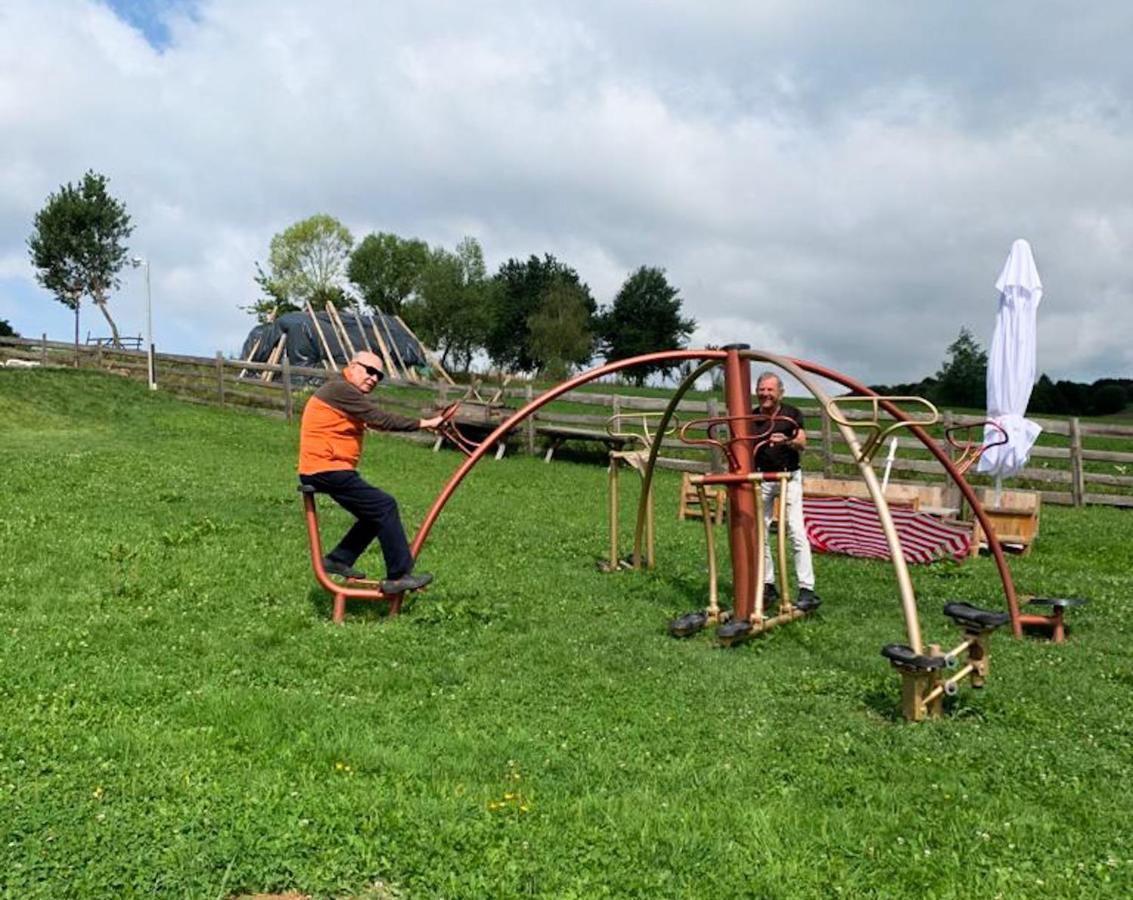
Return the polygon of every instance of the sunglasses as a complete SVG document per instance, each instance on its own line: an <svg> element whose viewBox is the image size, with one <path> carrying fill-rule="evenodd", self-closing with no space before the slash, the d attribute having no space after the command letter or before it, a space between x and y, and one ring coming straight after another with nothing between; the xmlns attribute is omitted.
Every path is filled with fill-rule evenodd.
<svg viewBox="0 0 1133 900"><path fill-rule="evenodd" d="M367 374L369 376L381 379L383 373L379 369L359 363L358 364Z"/></svg>

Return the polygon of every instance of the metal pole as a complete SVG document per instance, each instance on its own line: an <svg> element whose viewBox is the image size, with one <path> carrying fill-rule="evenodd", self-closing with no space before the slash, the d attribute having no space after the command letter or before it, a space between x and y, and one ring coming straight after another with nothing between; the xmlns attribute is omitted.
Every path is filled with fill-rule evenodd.
<svg viewBox="0 0 1133 900"><path fill-rule="evenodd" d="M152 308L150 262L148 257L145 262L146 294L146 318L147 340L147 361L148 381L150 390L157 390L155 359L155 352L152 325Z"/></svg>

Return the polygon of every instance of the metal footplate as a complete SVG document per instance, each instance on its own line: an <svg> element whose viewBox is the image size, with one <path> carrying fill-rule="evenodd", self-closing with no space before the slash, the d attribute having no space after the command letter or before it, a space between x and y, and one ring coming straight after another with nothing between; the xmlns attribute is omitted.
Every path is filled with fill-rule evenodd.
<svg viewBox="0 0 1133 900"><path fill-rule="evenodd" d="M674 637L686 637L694 635L703 629L708 622L708 613L704 610L697 610L685 614L670 621L668 627L670 635Z"/></svg>
<svg viewBox="0 0 1133 900"><path fill-rule="evenodd" d="M917 654L911 647L901 644L890 644L882 647L881 654L893 664L895 668L917 672L932 672L946 667L948 663L946 657L942 655L933 655Z"/></svg>
<svg viewBox="0 0 1133 900"><path fill-rule="evenodd" d="M724 646L730 646L751 637L754 631L754 625L748 620L732 620L720 626L716 632L717 640Z"/></svg>
<svg viewBox="0 0 1133 900"><path fill-rule="evenodd" d="M943 613L953 619L955 623L968 631L977 632L988 632L1000 627L1010 621L1010 614L1006 612L997 612L976 607L964 602L950 602L944 606Z"/></svg>

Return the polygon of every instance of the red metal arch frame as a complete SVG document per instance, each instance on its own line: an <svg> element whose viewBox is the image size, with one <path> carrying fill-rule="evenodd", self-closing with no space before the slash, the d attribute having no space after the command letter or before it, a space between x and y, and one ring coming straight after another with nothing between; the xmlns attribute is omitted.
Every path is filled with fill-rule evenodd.
<svg viewBox="0 0 1133 900"><path fill-rule="evenodd" d="M715 365L723 364L730 354L724 350L695 349L658 352L625 359L589 370L563 382L531 401L498 426L468 457L446 483L426 515L412 543L412 554L417 557L440 513L464 478L488 450L534 412L569 391L606 375L647 363L664 362L698 361L702 363L677 390L681 395L688 390L693 379ZM897 420L908 423L909 430L941 464L968 502L986 534L989 546L1001 578L1015 636L1021 638L1023 620L1020 615L1013 581L1001 546L977 496L950 458L920 426L915 424L902 410L862 383L832 369L810 361L788 358L790 362L803 370L837 383L861 395L878 397L881 407ZM742 354L748 361L761 358L760 352L747 350Z"/></svg>

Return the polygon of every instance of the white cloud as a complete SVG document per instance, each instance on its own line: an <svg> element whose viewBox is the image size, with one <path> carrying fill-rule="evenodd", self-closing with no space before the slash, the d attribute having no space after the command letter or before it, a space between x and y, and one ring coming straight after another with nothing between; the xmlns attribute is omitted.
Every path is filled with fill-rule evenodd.
<svg viewBox="0 0 1133 900"><path fill-rule="evenodd" d="M1039 366L1054 378L1128 374L1133 190L1126 175L1131 148L1130 64L1122 42L1132 15L1119 3L1075 13L1039 15L1018 3L966 9L882 2L865 22L859 4L647 4L634 0L592 5L416 2L373 5L254 0L172 4L160 51L105 6L88 0L13 0L0 13L0 314L25 333L69 334L70 317L35 286L23 243L47 194L91 168L108 175L136 224L132 248L152 261L156 337L169 350L204 353L238 348L251 321L237 309L255 296L254 267L274 233L316 211L336 215L359 236L378 228L450 246L467 233L481 240L490 268L510 257L550 252L574 267L604 303L637 265L663 266L699 325L697 338L714 343L738 341L812 359L866 381L912 380L933 372L962 325L987 344L995 313L994 280L1014 237L1030 239L1047 289L1040 315ZM145 302L138 276L128 271L116 307L127 331L138 331Z"/></svg>

